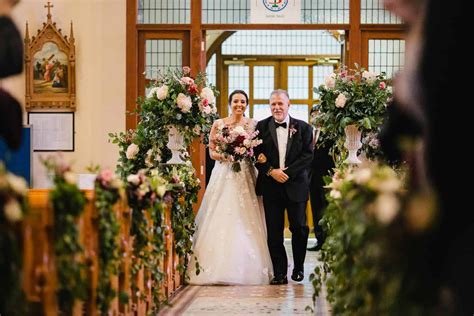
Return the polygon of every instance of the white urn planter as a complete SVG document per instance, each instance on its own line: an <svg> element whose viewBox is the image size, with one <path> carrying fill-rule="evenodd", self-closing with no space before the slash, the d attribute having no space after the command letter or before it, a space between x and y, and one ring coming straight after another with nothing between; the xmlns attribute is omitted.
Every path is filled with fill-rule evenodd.
<svg viewBox="0 0 474 316"><path fill-rule="evenodd" d="M166 147L170 149L172 153L172 157L167 162L167 163L172 164L184 164L185 162L181 159L180 154L182 154L184 149L183 147L184 143L184 138L183 136L178 129L173 125L171 125L167 128L169 128L168 135L169 139Z"/></svg>
<svg viewBox="0 0 474 316"><path fill-rule="evenodd" d="M344 145L348 150L348 156L344 163L353 164L360 164L361 162L357 155L357 151L362 147L361 138L361 133L355 124L345 126L345 130L346 140Z"/></svg>

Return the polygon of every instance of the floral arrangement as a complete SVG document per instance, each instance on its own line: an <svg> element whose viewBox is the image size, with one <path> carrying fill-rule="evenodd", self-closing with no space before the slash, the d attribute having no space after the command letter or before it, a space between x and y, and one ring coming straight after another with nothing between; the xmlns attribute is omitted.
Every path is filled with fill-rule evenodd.
<svg viewBox="0 0 474 316"><path fill-rule="evenodd" d="M95 182L95 205L98 212L99 252L99 276L97 292L97 305L102 314L107 314L111 302L117 294L111 284L111 276L118 274L118 266L120 258L119 249L118 238L120 230L120 224L114 211L114 206L120 199L123 194L123 182L109 169L103 169L97 176Z"/></svg>
<svg viewBox="0 0 474 316"><path fill-rule="evenodd" d="M319 112L313 121L313 125L321 128L319 144L330 143L335 143L341 153L344 140L344 128L349 125L355 124L362 133L363 137L366 133L372 132L376 132L383 122L383 118L386 111L387 104L391 97L391 89L387 85L387 80L384 73L378 74L364 70L356 65L356 69L351 69L343 68L333 73L325 78L325 83L314 90L320 94ZM363 142L363 151L369 145Z"/></svg>
<svg viewBox="0 0 474 316"><path fill-rule="evenodd" d="M187 67L183 67L182 69L170 70L163 74L159 74L152 86L146 98L139 101L139 105L143 111L150 112L159 116L159 120L162 127L166 127L170 125L175 125L185 138L185 143L189 144L192 139L203 134L208 135L213 122L217 117L216 98L217 92L215 88L207 83L205 75L200 72L195 79L190 77L191 68Z"/></svg>
<svg viewBox="0 0 474 316"><path fill-rule="evenodd" d="M332 178L326 177L328 191L327 198L329 202L321 223L327 234L327 238L322 248L321 254L322 266L316 267L315 272L310 278L315 288L314 300L325 282L327 289L327 298L331 305L333 313L339 315L398 315L431 314L423 306L422 300L414 302L408 298L415 291L422 293L430 293L429 289L415 288L419 286L423 287L423 282L417 282L417 276L408 262L407 253L416 253L421 250L417 248L421 243L416 242L418 236L428 230L434 219L433 208L423 206L407 198L409 193L404 189L407 182L405 170L395 170L388 166L374 162L369 162L358 167L348 167L337 169Z"/></svg>
<svg viewBox="0 0 474 316"><path fill-rule="evenodd" d="M216 97L218 93L213 86L207 83L204 74L200 73L195 80L190 77L190 67L184 67L179 70L169 70L164 74L160 74L151 87L148 94L145 98L139 98L137 102L138 106L136 113L140 118L137 129L119 133L109 133L110 140L119 146L119 158L117 170L124 181L129 174L137 174L141 169L156 168L160 163L168 160L172 154L167 147L169 126L174 125L184 137L184 146L188 146L194 138L204 135L204 143L207 143L210 129L217 116ZM186 153L182 153L182 158L187 160Z"/></svg>
<svg viewBox="0 0 474 316"><path fill-rule="evenodd" d="M27 314L26 307L26 299L22 290L21 278L22 264L22 254L18 239L19 239L19 226L26 212L27 208L26 197L27 197L28 187L24 179L6 171L4 166L0 161L0 262L0 273L2 280L0 283L0 314L10 315L11 314Z"/></svg>
<svg viewBox="0 0 474 316"><path fill-rule="evenodd" d="M59 160L58 158L52 156L42 161L48 171L52 173L54 186L50 194L50 199L54 214L54 225L53 229L54 243L58 281L57 295L60 309L63 313L70 314L75 300L77 299L84 300L87 298L88 286L86 279L86 264L80 259L83 254L83 248L79 240L79 234L77 220L82 213L87 201L83 192L78 189L77 182L77 175L71 171L71 166Z"/></svg>
<svg viewBox="0 0 474 316"><path fill-rule="evenodd" d="M235 173L241 171L241 167L240 162L244 160L250 160L255 159L254 154L254 148L262 143L262 139L257 139L258 131L252 131L242 126L232 127L222 124L218 128L214 142L216 146L215 148L216 152L224 156L224 158L232 163L232 169Z"/></svg>

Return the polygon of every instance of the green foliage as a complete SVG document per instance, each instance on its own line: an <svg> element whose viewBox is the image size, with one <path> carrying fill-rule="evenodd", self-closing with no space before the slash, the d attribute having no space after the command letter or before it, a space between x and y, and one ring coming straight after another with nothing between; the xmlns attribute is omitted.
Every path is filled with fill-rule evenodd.
<svg viewBox="0 0 474 316"><path fill-rule="evenodd" d="M122 184L111 171L106 169L101 172L97 177L95 183L95 205L98 212L99 252L99 276L97 292L97 305L102 315L108 315L110 303L117 294L111 284L111 276L117 275L119 262L120 258L118 238L120 230L120 224L117 219L114 209L114 205L118 202L121 196L120 191L122 188Z"/></svg>
<svg viewBox="0 0 474 316"><path fill-rule="evenodd" d="M199 179L196 177L194 168L190 165L178 165L180 166L163 165L160 169L161 174L171 185L171 189L168 194L172 200L171 219L172 227L174 235L174 242L175 250L179 257L184 259L184 263L178 265L178 270L182 272L186 271L189 255L192 255L192 237L195 231L195 218L193 208L193 204L197 202L200 185Z"/></svg>
<svg viewBox="0 0 474 316"><path fill-rule="evenodd" d="M160 261L165 253L165 237L164 216L163 197L168 189L168 184L158 173L157 169L153 169L146 172L142 169L138 174L127 177L127 195L130 206L132 210L132 218L131 233L134 237L134 259L132 267L132 287L137 299L142 299L142 293L137 294L138 288L135 282L135 277L141 268L145 268L150 272L151 276L149 284L154 302L154 312L158 312L161 306L167 303L163 298L166 297L160 291L164 273L160 269Z"/></svg>
<svg viewBox="0 0 474 316"><path fill-rule="evenodd" d="M50 200L53 208L54 216L54 225L53 229L54 243L54 251L56 259L56 266L58 277L58 287L57 294L61 312L67 314L71 314L73 305L76 299L83 300L87 299L87 292L88 286L86 276L86 266L83 262L83 249L80 243L77 221L82 212L87 201L84 193L79 190L75 182L77 177L71 171L68 165L58 163L53 157L43 161L48 170L54 173L53 181L54 187L50 194Z"/></svg>
<svg viewBox="0 0 474 316"><path fill-rule="evenodd" d="M22 253L19 241L21 234L21 222L27 210L26 196L28 190L26 182L24 179L6 171L3 164L0 161L0 274L1 278L0 285L0 315L25 315L28 311L28 305L26 302L26 298L22 290L21 278L22 266Z"/></svg>
<svg viewBox="0 0 474 316"><path fill-rule="evenodd" d="M316 116L313 122L314 125L321 128L320 139L319 143L324 144L325 143L334 144L333 149L333 155L343 157L345 150L343 146L345 135L344 128L349 125L355 124L362 133L363 139L363 145L362 150L372 157L378 154L378 143L375 135L382 124L387 104L391 96L390 90L386 85L387 80L384 73L378 75L364 70L356 65L356 70L349 70L344 68L326 77L325 84L319 87L314 89L320 96L319 112Z"/></svg>
<svg viewBox="0 0 474 316"><path fill-rule="evenodd" d="M329 203L321 223L328 235L321 252L322 266L316 267L315 272L311 277L315 290L314 299L319 293L324 281L327 288L327 298L331 305L333 313L339 315L421 315L427 312L431 307L424 308L422 301L415 302L410 299L414 288L409 284L411 279L416 279L416 275L408 274L409 265L406 256L415 239L409 214L403 203L407 193L403 188L404 172L395 170L387 166L376 163L370 163L357 168L338 169L332 179L325 179L330 190L327 195ZM429 293L429 289L420 284L419 289Z"/></svg>

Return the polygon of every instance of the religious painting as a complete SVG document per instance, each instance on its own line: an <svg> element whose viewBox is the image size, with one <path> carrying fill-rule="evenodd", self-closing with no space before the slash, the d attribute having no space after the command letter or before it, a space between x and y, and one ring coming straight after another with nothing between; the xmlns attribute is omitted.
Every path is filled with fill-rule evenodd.
<svg viewBox="0 0 474 316"><path fill-rule="evenodd" d="M33 91L36 93L68 93L68 82L67 78L68 66L68 59L65 53L59 50L58 46L52 42L46 42L41 50L35 53L33 57L33 74L34 78L33 83Z"/></svg>
<svg viewBox="0 0 474 316"><path fill-rule="evenodd" d="M46 110L59 111L75 111L76 108L75 103L76 92L75 87L75 39L74 41L72 22L71 24L69 37L62 34L62 30L56 26L52 19L51 10L54 7L49 1L45 7L48 11L46 23L43 23L43 28L37 31L37 35L30 38L28 22L26 25L25 44L25 79L26 77L25 106L27 111L42 111Z"/></svg>

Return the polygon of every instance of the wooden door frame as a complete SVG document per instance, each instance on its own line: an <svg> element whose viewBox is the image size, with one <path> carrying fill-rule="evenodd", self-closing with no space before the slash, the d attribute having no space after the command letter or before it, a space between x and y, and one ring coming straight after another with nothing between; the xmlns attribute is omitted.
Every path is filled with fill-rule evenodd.
<svg viewBox="0 0 474 316"><path fill-rule="evenodd" d="M321 62L316 59L334 58L336 55L313 55L309 56L313 60L302 60L308 57L302 56L295 56L245 55L226 55L221 56L223 60L222 67L222 80L223 82L221 91L222 95L227 96L229 92L228 83L228 68L229 64L224 63L224 61L240 62L242 65L249 66L249 77L253 79L253 68L256 66L274 65L275 69L274 83L274 87L288 90L287 73L288 66L300 65L309 67L308 72L308 83L313 81L313 66L320 65L330 65L337 66L330 63ZM303 101L296 99L290 101L294 104L307 104L310 112L311 107L318 101L313 98L313 87L311 83L308 86L308 98ZM251 105L264 103L269 101L267 100L253 98L253 80L249 79L249 102ZM226 97L220 102L221 116L228 116L228 102ZM253 107L251 107L249 112L251 117L253 117ZM342 56L337 56L340 57L339 62L341 62Z"/></svg>
<svg viewBox="0 0 474 316"><path fill-rule="evenodd" d="M142 75L145 71L146 56L145 55L146 45L146 41L152 39L173 39L182 41L182 66L187 65L190 59L189 48L189 37L190 35L188 31L141 31L138 35L138 73ZM144 91L146 86L150 79L146 79L145 75L138 76L138 86L137 84L139 95Z"/></svg>
<svg viewBox="0 0 474 316"><path fill-rule="evenodd" d="M399 39L401 40L405 39L403 30L394 29L390 31L370 30L366 30L362 32L361 49L362 58L361 62L361 66L368 70L368 61L369 57L368 46L369 40L374 39L391 39L395 40Z"/></svg>

